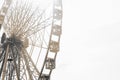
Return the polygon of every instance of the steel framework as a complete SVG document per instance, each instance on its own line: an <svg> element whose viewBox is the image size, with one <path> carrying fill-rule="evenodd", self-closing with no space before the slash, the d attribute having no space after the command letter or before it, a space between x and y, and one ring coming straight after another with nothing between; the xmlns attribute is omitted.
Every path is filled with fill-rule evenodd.
<svg viewBox="0 0 120 80"><path fill-rule="evenodd" d="M60 36L61 38L62 28L62 1L60 0L54 0L53 3L53 10L52 17L44 18L44 21L41 16L45 13L43 10L42 14L41 12L39 18L34 18L33 13L30 13L30 6L24 7L29 11L24 12L24 10L22 9L18 9L19 8L23 8L19 6L20 7L17 8L9 10L9 9L11 6L12 2L14 2L14 0L4 0L4 2L0 11L0 28L4 27L6 32L3 32L1 39L0 56L0 80L50 80L50 77L53 70L56 66L56 57L59 50ZM43 37L42 39L40 34L44 34L44 31L45 31L47 26L51 26L52 27L47 29L50 30L48 41L46 41L47 45L47 47L42 46L45 42ZM47 51L45 52L44 53L44 59L42 59L41 67L40 68L36 66L39 61L41 60L40 57L42 49L44 49ZM34 50L35 47L38 47L38 55L35 57L37 58L36 62L34 61L32 57ZM39 41L40 39L41 45L37 45L37 42L35 41ZM19 12L20 10L21 11L20 18L19 15L16 16L15 14L19 14ZM31 45L30 49L28 51L27 48ZM46 24L49 20L49 24L46 25ZM42 25L45 25L42 27L38 27ZM42 30L43 30L43 32L38 32ZM16 17L11 17L11 16L15 16ZM33 34L37 34L35 35L31 35ZM10 13L11 11L12 13L12 14ZM45 35L41 36L44 37L44 36ZM17 9L19 10L18 12ZM31 20L31 25L30 23ZM6 27L9 26L11 27ZM15 13L14 12L15 9Z"/></svg>

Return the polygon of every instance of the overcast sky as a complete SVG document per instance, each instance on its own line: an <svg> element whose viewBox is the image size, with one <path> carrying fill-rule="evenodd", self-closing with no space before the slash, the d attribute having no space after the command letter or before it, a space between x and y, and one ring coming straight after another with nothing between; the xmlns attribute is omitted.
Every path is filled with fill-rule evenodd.
<svg viewBox="0 0 120 80"><path fill-rule="evenodd" d="M63 0L63 26L60 47L60 52L58 53L56 67L52 74L51 80L120 80L120 0Z"/></svg>
<svg viewBox="0 0 120 80"><path fill-rule="evenodd" d="M61 39L61 48L59 53L57 57L57 68L54 70L53 75L51 80L120 80L120 0L63 0L63 33Z"/></svg>

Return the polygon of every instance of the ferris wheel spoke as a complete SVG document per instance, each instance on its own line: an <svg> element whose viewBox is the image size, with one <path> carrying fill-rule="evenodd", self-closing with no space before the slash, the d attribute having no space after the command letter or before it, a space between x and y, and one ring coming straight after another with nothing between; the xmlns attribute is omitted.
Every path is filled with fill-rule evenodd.
<svg viewBox="0 0 120 80"><path fill-rule="evenodd" d="M2 73L3 71L2 76L2 80L4 80L6 71L7 59L8 57L9 45L8 45L6 50L4 62L3 66L3 70Z"/></svg>
<svg viewBox="0 0 120 80"><path fill-rule="evenodd" d="M38 55L37 60L35 64L37 65L38 64L38 60L39 60L42 49L43 48L41 48Z"/></svg>
<svg viewBox="0 0 120 80"><path fill-rule="evenodd" d="M28 32L31 28L37 27L37 26L35 26L36 22L41 22L42 16L45 13L45 10L42 13L40 13L40 15L29 25L29 28L28 27L26 31L24 31L24 33ZM26 23L29 24L29 21L27 21ZM33 11L36 12L37 10ZM31 18L32 16L30 17ZM32 20L32 19L31 20ZM37 24L38 24L38 23Z"/></svg>
<svg viewBox="0 0 120 80"><path fill-rule="evenodd" d="M28 25L30 21L31 20L33 15L35 14L36 10L35 10L31 15L26 17L27 18L22 17L26 20L25 21L24 23L21 23L21 27L16 34L20 34L20 32L24 32L24 31L26 27L22 27Z"/></svg>
<svg viewBox="0 0 120 80"><path fill-rule="evenodd" d="M35 47L33 46L32 45L29 53L30 56L32 56L33 51ZM30 39L31 41L31 45L37 44L36 43L36 41L34 39L33 41L31 37Z"/></svg>
<svg viewBox="0 0 120 80"><path fill-rule="evenodd" d="M0 63L3 59L3 58L5 50L3 49L1 53L0 54Z"/></svg>
<svg viewBox="0 0 120 80"><path fill-rule="evenodd" d="M45 37L49 37L50 36L45 36L46 34L45 33L46 29L45 28L42 36L40 34L39 37L41 36L42 38L40 42L42 42L41 46L42 45L44 44L45 46L44 47L42 46L44 50L45 48L48 49L48 45L46 39L45 41ZM41 34L43 33L38 33Z"/></svg>
<svg viewBox="0 0 120 80"><path fill-rule="evenodd" d="M23 80L21 79L28 80L27 71L25 65L24 59L23 58L21 54L21 64L23 64L19 67L21 67L20 70L21 68L20 73L21 71L20 79Z"/></svg>
<svg viewBox="0 0 120 80"><path fill-rule="evenodd" d="M2 51L3 57L2 55L3 59L1 60L2 62L0 70L0 78L2 73L2 72L5 59L5 54L6 54L5 50Z"/></svg>
<svg viewBox="0 0 120 80"><path fill-rule="evenodd" d="M29 60L29 61L32 65L32 66L37 74L39 74L39 72L31 58L28 53L27 50L24 50Z"/></svg>
<svg viewBox="0 0 120 80"><path fill-rule="evenodd" d="M41 47L37 58L36 65L37 65L41 52L43 47L42 48L43 43L43 41L42 41L41 45L42 49ZM44 40L44 36L42 36L43 38ZM45 34L45 33L44 32L44 34ZM39 35L39 37L40 37L40 36Z"/></svg>
<svg viewBox="0 0 120 80"><path fill-rule="evenodd" d="M48 45L46 40L45 39L46 35L45 37L45 28L43 31L39 31L36 35L38 36L36 37L35 37L34 41L38 43L33 43L33 40L32 43L30 43L30 45L41 48L46 49L48 49ZM39 34L40 34L40 35L39 36ZM35 39L36 39L36 40L35 41ZM43 46L43 44L44 44L44 45Z"/></svg>
<svg viewBox="0 0 120 80"><path fill-rule="evenodd" d="M49 49L46 47L42 46L38 44L39 45L35 44L30 44L31 46L40 48L41 49Z"/></svg>
<svg viewBox="0 0 120 80"><path fill-rule="evenodd" d="M29 76L31 80L33 80L37 78L39 74L39 72L36 67L34 63L25 49L23 49L22 53L23 51L23 57L25 61L25 63Z"/></svg>
<svg viewBox="0 0 120 80"><path fill-rule="evenodd" d="M42 30L47 29L45 28L50 27L51 23L47 24L42 26L44 27L37 28L32 30L35 30L33 31L29 29L29 30L25 32L28 33L26 32L31 31L30 34L27 35L27 37L29 37L33 35ZM38 24L33 27L36 27L37 25L37 27L42 25L42 23L43 23L48 19L45 20L39 24ZM48 20L50 19L49 17Z"/></svg>
<svg viewBox="0 0 120 80"><path fill-rule="evenodd" d="M16 52L14 52L12 46L11 49L13 55L11 56L13 56L13 60L16 73L17 77L17 80L20 80L20 69L19 71L20 67L19 69L20 62L19 64L19 58L18 60L18 65L16 62L15 55L18 54L18 57L20 57L18 51L16 50ZM15 47L13 48L16 49Z"/></svg>
<svg viewBox="0 0 120 80"><path fill-rule="evenodd" d="M28 31L32 30L32 27L33 29L38 28L37 26L39 25L36 25L36 22L41 22L40 20L41 20L43 13L45 12L43 11L43 13L40 14L36 19L34 19L34 21L31 23L31 20L32 20L35 14L35 13L37 10L33 11L33 13L31 13L29 16L27 15L27 17L23 17L23 19L21 19L22 21L19 21L23 23L19 24L19 26L20 28L18 30L16 34L16 36L17 34L21 35L20 33L23 32L24 34L27 33ZM25 11L29 11L28 9L25 9ZM28 29L26 26L28 26L29 25ZM40 23L37 23L38 24L40 25ZM12 21L15 21L15 20L12 20ZM30 26L29 24L31 24ZM23 21L25 21L23 22ZM24 10L24 9L23 9ZM29 13L29 12L28 12ZM22 15L22 14L21 14ZM47 20L47 19L46 19ZM18 22L18 21L17 21ZM42 23L41 23L42 24ZM24 27L23 27L24 26ZM20 32L20 33L19 33Z"/></svg>
<svg viewBox="0 0 120 80"><path fill-rule="evenodd" d="M22 55L25 62L26 68L28 72L28 74L30 78L28 79L33 80L32 76L32 72L30 70L29 64L27 63L29 63L26 58L24 51L22 51L23 53L23 55Z"/></svg>

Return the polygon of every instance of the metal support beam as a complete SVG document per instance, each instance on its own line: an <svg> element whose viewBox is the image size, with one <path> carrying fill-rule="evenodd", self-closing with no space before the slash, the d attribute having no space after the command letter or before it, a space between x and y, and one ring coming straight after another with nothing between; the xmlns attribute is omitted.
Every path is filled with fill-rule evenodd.
<svg viewBox="0 0 120 80"><path fill-rule="evenodd" d="M3 67L3 69L2 80L4 80L6 71L6 67L8 55L9 49L9 45L7 45L6 53L5 57L5 61Z"/></svg>

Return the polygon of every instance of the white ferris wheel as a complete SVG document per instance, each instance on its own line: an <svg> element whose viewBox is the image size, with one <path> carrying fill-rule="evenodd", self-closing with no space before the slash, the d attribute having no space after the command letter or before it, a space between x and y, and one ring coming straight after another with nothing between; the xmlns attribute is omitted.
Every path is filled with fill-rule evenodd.
<svg viewBox="0 0 120 80"><path fill-rule="evenodd" d="M0 32L1 36L0 55L0 80L50 80L50 77L53 70L56 66L56 57L59 50L60 39L62 31L62 1L60 0L35 0L34 2L30 0L0 0L0 27L1 31Z"/></svg>

